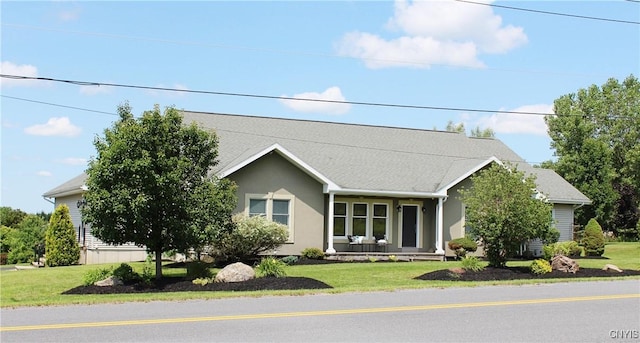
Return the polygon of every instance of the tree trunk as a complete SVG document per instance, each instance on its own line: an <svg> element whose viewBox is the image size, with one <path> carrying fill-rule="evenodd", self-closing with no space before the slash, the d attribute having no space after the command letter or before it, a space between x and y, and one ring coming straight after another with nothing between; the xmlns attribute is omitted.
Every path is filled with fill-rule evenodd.
<svg viewBox="0 0 640 343"><path fill-rule="evenodd" d="M156 251L155 254L156 263L155 277L156 280L160 280L162 277L162 251Z"/></svg>

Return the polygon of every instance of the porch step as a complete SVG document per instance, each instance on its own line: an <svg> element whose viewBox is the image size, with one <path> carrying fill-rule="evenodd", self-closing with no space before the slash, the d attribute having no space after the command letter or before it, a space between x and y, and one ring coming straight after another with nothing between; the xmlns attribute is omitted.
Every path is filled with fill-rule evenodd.
<svg viewBox="0 0 640 343"><path fill-rule="evenodd" d="M353 261L365 261L374 258L379 261L389 260L389 256L394 256L399 261L445 261L445 256L432 253L416 253L418 252L410 253L405 252L391 253L361 252L337 252L337 253L325 256L325 259L330 260Z"/></svg>

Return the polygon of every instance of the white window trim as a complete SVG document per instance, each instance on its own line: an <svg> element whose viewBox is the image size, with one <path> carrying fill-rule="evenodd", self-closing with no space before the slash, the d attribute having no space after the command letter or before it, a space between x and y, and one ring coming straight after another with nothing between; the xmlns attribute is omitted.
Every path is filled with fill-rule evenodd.
<svg viewBox="0 0 640 343"><path fill-rule="evenodd" d="M350 222L349 224L350 216L350 203L346 201L334 201L334 207L336 203L337 204L345 204L345 216L344 214L345 222L345 234L340 236L336 236L334 233L334 239L337 238L341 239L339 238L347 239L347 235L350 235ZM334 218L331 218L331 220L335 220L336 215L334 210ZM339 216L342 217L342 215Z"/></svg>
<svg viewBox="0 0 640 343"><path fill-rule="evenodd" d="M389 241L389 233L391 221L392 203L386 202L377 201L372 203L371 208L372 206L371 213L371 231L369 235L372 239L374 237L373 232L373 219L385 218L385 231L384 235L385 235L387 241ZM382 205L386 206L386 217L375 217L375 205Z"/></svg>
<svg viewBox="0 0 640 343"><path fill-rule="evenodd" d="M387 205L386 229L385 236L387 236L387 241L391 244L391 224L393 221L394 209L392 200L386 200L374 198L360 198L356 199L344 198L336 198L333 203L345 203L347 208L346 221L345 236L332 236L338 242L346 242L348 236L353 234L352 222L354 217L353 214L353 206L356 204L366 204L367 208L365 240L373 240L373 224L374 214L373 216L374 205ZM358 218L365 218L363 217L355 217ZM334 218L329 219L334 221Z"/></svg>
<svg viewBox="0 0 640 343"><path fill-rule="evenodd" d="M288 231L289 235L288 239L286 243L293 243L295 235L294 228L294 210L295 196L287 194L276 194L271 192L266 194L261 194L249 193L245 194L245 208L244 212L246 216L249 216L249 207L251 199L262 199L267 200L266 205L266 218L273 221L273 200L289 200L289 214Z"/></svg>
<svg viewBox="0 0 640 343"><path fill-rule="evenodd" d="M358 201L356 202L352 202L351 204L352 214L350 218L350 223L353 224L353 220L356 219L364 219L365 221L365 233L364 237L368 239L370 231L371 224L370 226L371 217L370 204L367 202L362 201ZM354 207L357 205L365 205L366 207L366 215L364 216L355 216L355 212ZM350 225L352 229L349 233L350 235L354 235L356 234L352 231L353 229L353 225Z"/></svg>

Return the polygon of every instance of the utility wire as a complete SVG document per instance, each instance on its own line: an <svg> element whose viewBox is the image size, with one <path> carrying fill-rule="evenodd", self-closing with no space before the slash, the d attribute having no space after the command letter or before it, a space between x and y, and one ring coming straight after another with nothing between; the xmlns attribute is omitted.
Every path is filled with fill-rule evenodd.
<svg viewBox="0 0 640 343"><path fill-rule="evenodd" d="M524 115L551 116L584 116L584 114L562 114L538 112L498 110L479 109L452 107L444 107L417 105L366 102L346 101L319 99L264 95L243 93L238 93L198 90L181 89L177 88L158 87L124 84L95 82L91 81L82 81L51 78L0 74L0 77L5 78L24 80L33 80L57 82L83 86L104 86L150 90L189 93L214 95L244 97L266 99L286 100L295 101L308 101L312 102L357 105L379 107L384 107L414 109L451 111L483 113L509 114ZM609 116L609 118L616 119L635 119L634 117L628 116ZM1 95L5 97L34 102L39 101L18 98ZM73 108L69 106L51 104L55 106ZM113 113L97 111L98 113L113 114Z"/></svg>
<svg viewBox="0 0 640 343"><path fill-rule="evenodd" d="M484 160L484 157L471 157L464 155L457 155L408 150L383 148L377 147L375 148L350 144L322 141L300 138L293 138L285 136L270 135L262 133L237 130L233 130L213 128L215 131L224 132L235 134L247 135L252 137L259 136L261 137L309 143L336 146L348 148L371 149L378 151L383 151L395 153L403 153L415 155L442 157L449 157L461 160ZM17 100L24 101L46 105L72 109L76 110L119 116L115 113L58 104L47 102L4 95L0 94L1 97ZM522 159L516 160L509 160L503 159L503 161L518 163L540 164L540 162L529 162ZM196 112L202 114L209 114L213 115L213 113ZM452 131L438 131L445 133L445 132L456 133ZM347 125L361 125L355 124L341 123ZM397 129L406 129L398 127Z"/></svg>
<svg viewBox="0 0 640 343"><path fill-rule="evenodd" d="M112 115L117 116L117 114L115 113L89 109L71 106L51 103L42 101L35 100L16 97L4 95L5 94L0 94L1 97L6 98L23 101L42 104L46 105L59 107L72 109L77 110L90 112L102 114Z"/></svg>
<svg viewBox="0 0 640 343"><path fill-rule="evenodd" d="M326 103L356 105L382 107L449 111L489 113L499 113L546 116L554 114L540 112L496 110L448 107L431 106L368 102L348 101L291 97L253 94L198 90L193 90L173 88L136 85L87 81L70 80L42 77L37 77L1 74L0 77L14 79L47 81L64 83L83 86L105 86L148 90L203 94L242 97L280 100L297 101L304 101Z"/></svg>
<svg viewBox="0 0 640 343"><path fill-rule="evenodd" d="M454 0L458 2L479 5L483 5L492 7L523 11L528 12L560 16L601 21L612 22L627 24L640 25L640 22L615 19L579 15L546 11L530 9L499 5L487 3L484 3L466 0ZM635 2L640 2L640 1L632 1Z"/></svg>

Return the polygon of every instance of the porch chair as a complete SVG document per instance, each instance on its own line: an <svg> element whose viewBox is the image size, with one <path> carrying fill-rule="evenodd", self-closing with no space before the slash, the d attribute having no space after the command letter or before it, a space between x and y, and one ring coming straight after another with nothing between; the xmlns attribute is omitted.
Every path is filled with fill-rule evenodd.
<svg viewBox="0 0 640 343"><path fill-rule="evenodd" d="M381 235L377 236L374 236L376 242L378 247L384 250L385 254L387 251L387 247L388 241L386 235Z"/></svg>

